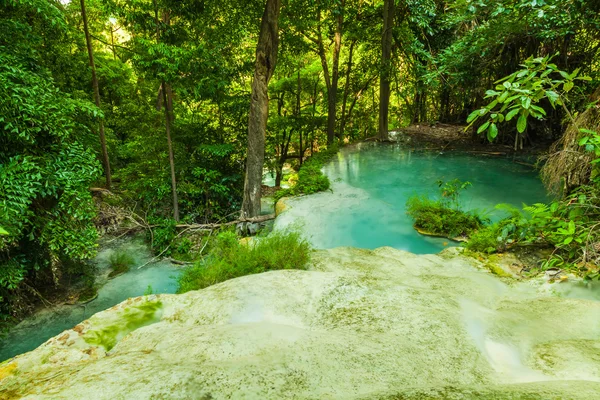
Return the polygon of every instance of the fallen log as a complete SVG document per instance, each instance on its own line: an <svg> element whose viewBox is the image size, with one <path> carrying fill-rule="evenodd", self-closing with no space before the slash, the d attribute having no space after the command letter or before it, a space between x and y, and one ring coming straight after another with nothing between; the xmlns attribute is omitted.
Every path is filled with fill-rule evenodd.
<svg viewBox="0 0 600 400"><path fill-rule="evenodd" d="M275 219L276 215L274 212L273 214L263 215L258 217L250 218L241 218L233 221L222 223L198 224L177 224L175 228L182 229L196 229L201 230L203 229L208 230L217 229L224 226L229 226L244 222L257 223L263 222Z"/></svg>

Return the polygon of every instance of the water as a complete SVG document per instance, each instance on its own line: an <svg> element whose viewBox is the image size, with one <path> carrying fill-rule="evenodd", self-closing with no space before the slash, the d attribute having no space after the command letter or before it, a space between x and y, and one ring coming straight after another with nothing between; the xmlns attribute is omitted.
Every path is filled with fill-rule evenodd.
<svg viewBox="0 0 600 400"><path fill-rule="evenodd" d="M93 262L97 265L100 275L99 282L101 283L110 270L109 261L110 256L116 251L125 251L134 258L135 263L130 271L106 282L98 291L98 298L84 305L66 305L43 310L22 322L10 331L8 335L0 343L0 362L17 355L34 349L50 338L74 326L98 312L111 307L131 297L136 297L144 294L150 286L154 294L175 293L177 288L176 277L181 272L181 268L165 261L150 264L140 269L137 268L149 261L152 257L147 245L142 238L128 238L99 251Z"/></svg>
<svg viewBox="0 0 600 400"><path fill-rule="evenodd" d="M438 195L437 181L458 179L471 182L472 186L460 194L462 206L470 210L477 209L493 220L499 220L504 214L494 208L497 203L508 203L520 208L523 203L530 204L549 201L536 171L531 168L504 158L475 156L467 154L450 152L446 153L416 152L395 145L383 146L364 144L339 151L337 157L323 168L332 183L332 193L323 193L288 201L291 209L278 218L277 227L300 223L315 247L324 249L342 246L351 246L371 249L388 246L418 254L436 253L451 244L447 239L427 237L418 234L412 227L413 222L406 213L406 201L413 195Z"/></svg>

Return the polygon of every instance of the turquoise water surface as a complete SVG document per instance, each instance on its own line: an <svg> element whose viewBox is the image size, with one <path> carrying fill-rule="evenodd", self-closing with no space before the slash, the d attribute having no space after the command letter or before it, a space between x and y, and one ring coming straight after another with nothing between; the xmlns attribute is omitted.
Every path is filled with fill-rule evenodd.
<svg viewBox="0 0 600 400"><path fill-rule="evenodd" d="M549 201L536 170L503 157L485 157L453 152L441 153L408 150L397 145L362 144L344 149L322 169L332 182L332 192L299 198L296 203L292 203L289 218L303 220L304 228L316 248L332 248L342 246L351 246L372 249L385 245L419 254L436 253L452 243L445 239L428 237L418 234L412 227L413 222L406 213L406 202L413 195L436 195L440 192L436 181L459 179L473 184L460 195L462 205L469 210L477 209L493 220L499 220L503 214L494 208L497 203L508 203L521 208L523 203L529 204Z"/></svg>
<svg viewBox="0 0 600 400"><path fill-rule="evenodd" d="M138 269L152 258L150 250L142 237L120 239L104 246L92 262L98 267L100 285L110 270L109 258L116 251L126 252L136 261L130 271L106 282L99 288L97 298L87 304L75 305L65 305L42 310L14 327L0 342L0 362L17 355L34 349L49 339L65 330L73 327L96 313L111 307L131 297L141 296L150 291L155 294L175 293L177 289L176 277L181 273L182 269L166 261L155 262Z"/></svg>

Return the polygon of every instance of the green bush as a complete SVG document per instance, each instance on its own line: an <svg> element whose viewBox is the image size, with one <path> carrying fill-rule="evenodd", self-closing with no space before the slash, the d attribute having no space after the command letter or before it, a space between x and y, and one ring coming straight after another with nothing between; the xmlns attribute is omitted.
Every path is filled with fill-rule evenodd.
<svg viewBox="0 0 600 400"><path fill-rule="evenodd" d="M177 222L173 219L167 218L149 218L149 223L155 225L153 229L153 236L148 235L148 239L152 239L152 248L156 253L160 253L166 257L171 255L174 249L170 246L176 237L176 226Z"/></svg>
<svg viewBox="0 0 600 400"><path fill-rule="evenodd" d="M480 229L471 236L467 244L467 248L471 250L490 254L505 251L514 244L530 244L536 241L538 237L538 232L529 216L524 213L520 210L508 204L499 204L495 208L508 212L509 216L496 223L487 226Z"/></svg>
<svg viewBox="0 0 600 400"><path fill-rule="evenodd" d="M470 237L472 234L483 226L484 222L481 217L474 213L448 207L443 201L430 199L424 196L414 196L409 199L407 203L407 213L414 219L416 228L432 234L450 237Z"/></svg>
<svg viewBox="0 0 600 400"><path fill-rule="evenodd" d="M298 179L295 185L287 189L279 190L274 197L277 202L281 197L292 196L302 194L311 194L330 189L330 182L328 177L322 173L321 169L325 163L331 159L338 151L338 147L334 145L327 149L319 152L307 159L300 168L298 172Z"/></svg>
<svg viewBox="0 0 600 400"><path fill-rule="evenodd" d="M128 271L133 265L135 261L130 255L123 251L119 251L112 254L109 259L110 266L112 269L111 274L110 272L109 277L113 277Z"/></svg>
<svg viewBox="0 0 600 400"><path fill-rule="evenodd" d="M178 280L178 293L205 288L214 284L238 277L272 270L291 269L305 269L310 257L310 245L296 232L275 233L267 237L259 238L247 245L240 244L234 232L223 232L217 236L207 257L193 266L185 270Z"/></svg>

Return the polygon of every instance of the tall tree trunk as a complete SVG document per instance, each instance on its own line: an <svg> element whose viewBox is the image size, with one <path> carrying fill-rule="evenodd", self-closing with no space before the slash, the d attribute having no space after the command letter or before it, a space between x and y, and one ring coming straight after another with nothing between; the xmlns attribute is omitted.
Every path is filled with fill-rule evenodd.
<svg viewBox="0 0 600 400"><path fill-rule="evenodd" d="M83 21L85 36L89 59L89 63L92 71L92 83L95 103L98 108L100 108L100 101L99 88L94 59L93 49L89 32L87 17L86 12L85 0L80 0L81 8L81 13ZM111 174L110 163L107 149L104 125L104 120L102 118L99 125L99 135L104 169L107 189L111 189Z"/></svg>
<svg viewBox="0 0 600 400"><path fill-rule="evenodd" d="M341 49L341 42L343 25L344 7L344 0L342 0L338 9L338 13L336 19L336 30L334 36L334 48L332 58L332 67L330 75L321 27L321 18L320 9L317 13L317 18L318 22L317 29L317 38L312 40L317 44L317 51L322 65L327 91L328 117L327 122L327 144L332 145L335 138L336 118L337 94L339 75L339 56Z"/></svg>
<svg viewBox="0 0 600 400"><path fill-rule="evenodd" d="M262 19L259 37L257 45L254 78L252 84L252 90L249 116L248 137L248 144L244 190L241 214L241 218L252 218L260 215L261 207L261 187L264 159L266 130L268 115L268 83L272 76L276 65L279 40L278 35L278 22L281 5L281 0L267 0L264 13Z"/></svg>
<svg viewBox="0 0 600 400"><path fill-rule="evenodd" d="M158 109L160 106L160 101L161 95L164 108L165 118L165 127L167 139L172 192L173 210L173 216L176 221L179 221L179 214L177 188L172 141L171 134L171 124L173 117L172 112L173 108L172 91L170 85L163 80L160 87L158 99ZM159 11L158 8L157 1L154 0L156 31L156 40L158 44L160 41ZM168 11L163 14L163 20L167 26L170 22L170 15Z"/></svg>
<svg viewBox="0 0 600 400"><path fill-rule="evenodd" d="M304 152L303 145L303 132L300 124L301 110L301 92L302 88L301 83L301 74L299 68L297 76L297 82L296 105L296 117L298 122L299 136L299 165L302 166L303 162L303 156Z"/></svg>
<svg viewBox="0 0 600 400"><path fill-rule="evenodd" d="M328 100L328 141L332 142L335 135L337 104L337 97L339 77L339 57L341 49L341 43L343 26L344 10L345 1L341 0L336 19L336 30L334 36L334 48L332 60L332 78L331 89ZM338 139L342 140L342 132L338 132Z"/></svg>
<svg viewBox="0 0 600 400"><path fill-rule="evenodd" d="M340 134L343 138L347 118L346 117L347 100L348 98L350 86L350 81L352 65L354 48L356 43L356 39L353 39L350 45L349 50L349 56L346 70L344 92L343 96L341 117L340 130Z"/></svg>
<svg viewBox="0 0 600 400"><path fill-rule="evenodd" d="M167 138L169 159L172 191L173 211L174 220L179 221L179 214L178 201L176 177L175 171L174 156L171 135L171 123L173 119L172 114L172 91L169 85L162 81L162 89L164 105L166 134Z"/></svg>
<svg viewBox="0 0 600 400"><path fill-rule="evenodd" d="M388 119L389 107L391 72L391 68L392 32L394 20L395 0L384 0L383 18L382 45L382 59L380 75L380 96L379 119L379 140L388 140L388 131L389 123Z"/></svg>

